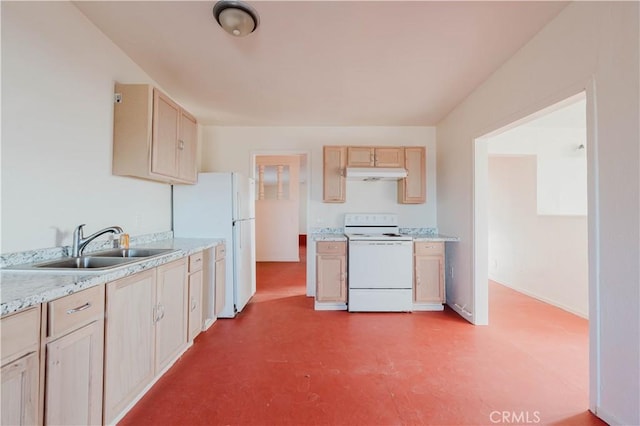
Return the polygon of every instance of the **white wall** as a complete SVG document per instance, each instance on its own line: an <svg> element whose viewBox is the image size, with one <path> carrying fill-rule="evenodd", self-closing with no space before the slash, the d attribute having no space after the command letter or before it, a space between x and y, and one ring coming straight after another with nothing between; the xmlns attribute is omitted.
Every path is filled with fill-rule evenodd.
<svg viewBox="0 0 640 426"><path fill-rule="evenodd" d="M459 235L462 240L448 253L457 270L447 289L449 302L473 309L474 227L474 143L475 139L587 88L587 105L594 122L587 123L595 131L588 155L589 183L590 375L590 403L592 408L610 424L640 424L640 303L639 239L640 233L639 118L639 4L635 2L573 2L525 46L501 67L438 125L438 224L441 232Z"/></svg>
<svg viewBox="0 0 640 426"><path fill-rule="evenodd" d="M203 171L239 171L251 175L251 152L310 151L308 162L310 177L307 186L310 192L308 227L342 227L344 212L386 212L399 214L400 225L404 227L437 227L436 206L435 129L430 127L227 127L205 126L203 131L201 167ZM427 203L419 205L402 205L397 203L397 182L372 182L346 181L347 202L342 204L322 203L322 149L323 145L356 145L427 146Z"/></svg>
<svg viewBox="0 0 640 426"><path fill-rule="evenodd" d="M90 233L109 225L119 225L132 234L137 234L170 230L170 186L111 175L111 156L114 82L152 83L151 79L69 2L2 2L2 223L1 252L10 252L70 244L73 227L86 222L86 232Z"/></svg>
<svg viewBox="0 0 640 426"><path fill-rule="evenodd" d="M489 265L489 275L490 279L584 317L588 317L588 277L587 216L543 216L536 213L536 156L490 156L488 169L489 183L488 199Z"/></svg>

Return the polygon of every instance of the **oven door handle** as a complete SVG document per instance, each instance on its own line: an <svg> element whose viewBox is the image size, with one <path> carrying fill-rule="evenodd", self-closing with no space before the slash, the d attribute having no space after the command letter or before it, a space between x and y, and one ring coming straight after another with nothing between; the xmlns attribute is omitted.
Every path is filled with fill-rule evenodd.
<svg viewBox="0 0 640 426"><path fill-rule="evenodd" d="M411 245L413 241L349 241L349 245L372 246L396 246Z"/></svg>

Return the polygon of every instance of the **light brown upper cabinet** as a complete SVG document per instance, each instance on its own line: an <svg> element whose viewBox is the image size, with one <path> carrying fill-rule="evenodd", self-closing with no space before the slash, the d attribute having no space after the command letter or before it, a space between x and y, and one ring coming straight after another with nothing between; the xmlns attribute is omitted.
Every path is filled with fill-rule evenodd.
<svg viewBox="0 0 640 426"><path fill-rule="evenodd" d="M346 166L346 147L342 146L323 146L323 202L340 203L345 202L345 181L344 170Z"/></svg>
<svg viewBox="0 0 640 426"><path fill-rule="evenodd" d="M398 181L398 203L405 204L421 204L426 202L426 151L425 147L404 147L404 166L407 171L407 177Z"/></svg>
<svg viewBox="0 0 640 426"><path fill-rule="evenodd" d="M186 183L195 183L197 178L196 158L197 142L197 124L196 119L159 90L149 85L139 84L115 84L116 98L114 112L113 175L129 176L175 184Z"/></svg>
<svg viewBox="0 0 640 426"><path fill-rule="evenodd" d="M375 147L349 146L347 149L347 167L403 167L404 164L403 147Z"/></svg>

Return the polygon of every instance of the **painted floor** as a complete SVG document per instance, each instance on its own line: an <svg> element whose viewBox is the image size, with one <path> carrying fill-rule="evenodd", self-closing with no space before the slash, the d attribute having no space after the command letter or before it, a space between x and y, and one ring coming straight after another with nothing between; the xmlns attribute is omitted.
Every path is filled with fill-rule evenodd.
<svg viewBox="0 0 640 426"><path fill-rule="evenodd" d="M494 283L490 285L491 326L474 327L452 311L412 313L358 313L313 311L313 299L305 297L305 264L301 263L259 263L257 269L258 291L244 311L235 319L221 319L197 338L194 345L123 419L122 425L460 425L529 424L598 425L605 424L588 412L588 324L585 320Z"/></svg>

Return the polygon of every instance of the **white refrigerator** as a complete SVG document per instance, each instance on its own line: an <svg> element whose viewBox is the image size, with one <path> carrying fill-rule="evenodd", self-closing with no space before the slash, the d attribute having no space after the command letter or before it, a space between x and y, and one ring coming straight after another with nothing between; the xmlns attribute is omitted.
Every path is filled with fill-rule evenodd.
<svg viewBox="0 0 640 426"><path fill-rule="evenodd" d="M175 237L196 238L224 238L227 244L226 265L226 283L224 307L217 317L232 318L243 309L256 290L255 247L255 187L254 180L238 173L199 173L197 185L177 185L173 187L173 229ZM215 302L210 299L209 304ZM208 293L214 295L215 291Z"/></svg>

